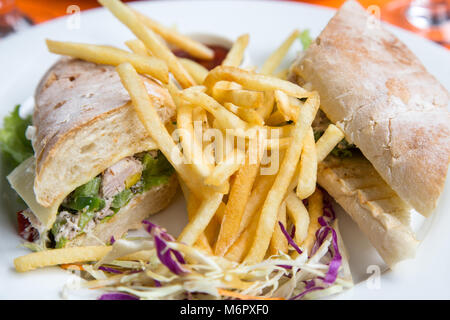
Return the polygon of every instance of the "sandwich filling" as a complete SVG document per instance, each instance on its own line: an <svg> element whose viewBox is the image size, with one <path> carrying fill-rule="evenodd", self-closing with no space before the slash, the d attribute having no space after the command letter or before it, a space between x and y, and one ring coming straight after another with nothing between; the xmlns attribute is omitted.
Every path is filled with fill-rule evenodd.
<svg viewBox="0 0 450 320"><path fill-rule="evenodd" d="M160 151L150 151L141 153L122 159L85 184L77 188L66 197L59 208L57 218L50 232L50 239L54 240L54 247L59 248L64 247L67 242L82 234L91 232L97 224L108 221L122 208L128 204L136 195L141 194L154 187L167 183L174 171L170 164Z"/></svg>
<svg viewBox="0 0 450 320"><path fill-rule="evenodd" d="M350 144L345 138L331 151L330 155L340 158L347 158L352 157L356 153L360 153L359 149L354 144ZM314 133L314 137L316 142L324 133L325 131L332 122L328 119L323 111L319 109L315 118L312 124L312 126Z"/></svg>
<svg viewBox="0 0 450 320"><path fill-rule="evenodd" d="M67 242L83 234L88 234L100 223L106 222L110 219L131 201L135 197L153 188L167 184L174 171L171 165L160 151L154 150L140 153L122 159L91 180L72 191L63 201L59 207L56 220L46 238L51 241L46 246L61 248L65 246ZM24 224L21 234L26 234L27 241L37 241L45 231L45 229L29 208L18 213Z"/></svg>

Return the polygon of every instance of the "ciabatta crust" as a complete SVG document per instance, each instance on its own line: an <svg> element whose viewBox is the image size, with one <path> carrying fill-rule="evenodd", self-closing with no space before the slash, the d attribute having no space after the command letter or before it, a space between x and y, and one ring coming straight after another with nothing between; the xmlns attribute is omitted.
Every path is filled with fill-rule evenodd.
<svg viewBox="0 0 450 320"><path fill-rule="evenodd" d="M375 170L368 160L361 155L357 155L343 160L329 155L319 166L318 175L318 182L350 215L370 241L387 264L391 266L402 260L414 257L418 242L409 226L410 207L396 195L396 194L384 181Z"/></svg>
<svg viewBox="0 0 450 320"><path fill-rule="evenodd" d="M446 90L424 67L411 51L393 35L378 24L374 24L362 7L356 1L348 1L330 21L325 29L305 53L291 68L291 77L301 84L307 82L321 95L321 107L329 119L343 130L348 141L356 144L386 182L396 191L398 195L425 216L429 216L436 206L438 198L443 189L450 159L450 114L447 109L450 97Z"/></svg>
<svg viewBox="0 0 450 320"><path fill-rule="evenodd" d="M35 93L36 104L32 122L36 129L36 134L33 145L36 158L36 176L34 186L37 200L42 206L49 207L61 201L78 186L85 183L108 167L122 158L147 150L158 148L151 139L135 113L128 94L113 66L98 65L80 60L64 58L55 64L42 79ZM148 78L143 77L150 95L162 120L166 123L174 114L173 102L167 91Z"/></svg>
<svg viewBox="0 0 450 320"><path fill-rule="evenodd" d="M169 205L176 193L178 185L178 181L175 173L170 179L168 183L160 186L154 187L148 191L133 198L125 207L121 208L119 212L109 220L107 222L98 224L91 233L82 235L67 243L67 247L80 246L98 245L102 243L109 243L112 236L117 240L121 238L127 231L134 229L138 229L145 218L164 209Z"/></svg>

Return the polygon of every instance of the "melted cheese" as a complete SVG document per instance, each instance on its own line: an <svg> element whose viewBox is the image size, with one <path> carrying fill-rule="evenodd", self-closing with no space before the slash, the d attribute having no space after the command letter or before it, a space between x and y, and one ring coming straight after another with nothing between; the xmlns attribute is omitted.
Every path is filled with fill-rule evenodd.
<svg viewBox="0 0 450 320"><path fill-rule="evenodd" d="M31 157L23 162L10 173L7 178L11 186L25 202L34 214L45 227L46 229L50 229L55 220L60 202L51 207L45 208L37 202L34 190L35 168L35 157Z"/></svg>

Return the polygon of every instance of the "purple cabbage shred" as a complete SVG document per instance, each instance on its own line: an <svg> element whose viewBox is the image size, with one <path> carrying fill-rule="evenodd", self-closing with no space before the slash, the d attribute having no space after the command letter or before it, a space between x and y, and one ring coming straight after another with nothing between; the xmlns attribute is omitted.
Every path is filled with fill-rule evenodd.
<svg viewBox="0 0 450 320"><path fill-rule="evenodd" d="M282 222L280 221L278 221L278 223L280 227L282 232L286 238L289 244L300 254L302 254L302 251L295 242L286 230Z"/></svg>
<svg viewBox="0 0 450 320"><path fill-rule="evenodd" d="M102 295L97 299L99 300L139 300L139 298L133 295L125 293L115 292L113 293L106 293Z"/></svg>
<svg viewBox="0 0 450 320"><path fill-rule="evenodd" d="M167 233L166 230L154 224L147 220L142 221L148 233L152 235L154 239L157 255L162 264L163 264L173 273L179 275L184 274L190 272L181 265L186 263L181 253L171 248L170 249L166 242L171 242L176 240L172 236Z"/></svg>

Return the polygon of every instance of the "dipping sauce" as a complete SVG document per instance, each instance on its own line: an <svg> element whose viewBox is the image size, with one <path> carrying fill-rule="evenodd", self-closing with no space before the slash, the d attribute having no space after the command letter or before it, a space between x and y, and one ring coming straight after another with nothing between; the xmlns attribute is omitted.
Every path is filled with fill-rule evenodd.
<svg viewBox="0 0 450 320"><path fill-rule="evenodd" d="M214 51L214 58L211 60L204 60L196 58L192 56L188 53L180 49L176 49L172 50L175 56L182 58L186 58L194 61L200 64L206 68L206 69L211 70L215 68L216 66L220 65L225 58L229 50L228 48L218 45L208 45L206 46Z"/></svg>

